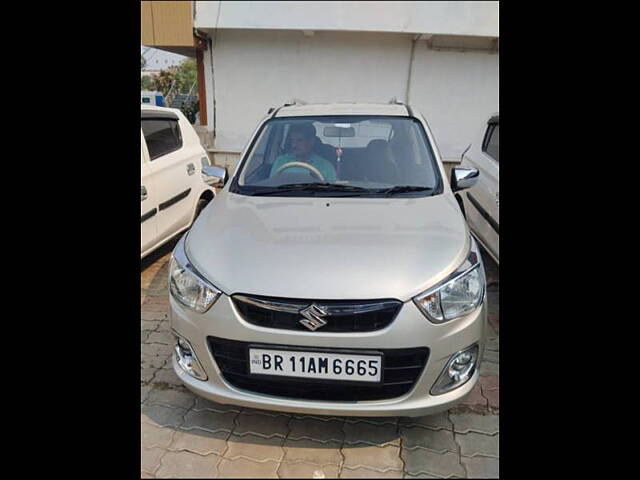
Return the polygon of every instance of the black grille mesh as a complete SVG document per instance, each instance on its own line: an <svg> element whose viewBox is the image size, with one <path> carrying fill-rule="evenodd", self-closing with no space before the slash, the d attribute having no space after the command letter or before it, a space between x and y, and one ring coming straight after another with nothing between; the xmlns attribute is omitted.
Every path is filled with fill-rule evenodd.
<svg viewBox="0 0 640 480"><path fill-rule="evenodd" d="M374 349L384 355L383 382L378 384L352 384L343 382L285 377L266 377L258 375L250 375L247 360L249 343L212 337L208 337L209 346L224 379L234 387L252 392L288 398L333 401L360 401L389 399L401 396L409 392L421 374L427 362L429 351L427 347L399 349ZM268 344L260 344L260 348L289 348L282 345ZM324 352L339 353L345 349L321 348ZM349 354L358 349L348 349ZM368 352L372 349L360 349Z"/></svg>
<svg viewBox="0 0 640 480"><path fill-rule="evenodd" d="M373 301L314 301L330 312L324 319L328 324L320 328L324 332L368 332L383 329L393 322L402 306L402 302L395 300L377 300ZM306 327L299 322L302 317L299 313L273 310L242 301L242 297L232 297L235 306L244 320L254 325L269 328L299 331L309 331ZM284 299L277 299L270 297L257 297L250 297L259 300L268 300L282 301L290 305L295 305L300 310L312 304L314 300ZM352 313L361 310L361 313Z"/></svg>

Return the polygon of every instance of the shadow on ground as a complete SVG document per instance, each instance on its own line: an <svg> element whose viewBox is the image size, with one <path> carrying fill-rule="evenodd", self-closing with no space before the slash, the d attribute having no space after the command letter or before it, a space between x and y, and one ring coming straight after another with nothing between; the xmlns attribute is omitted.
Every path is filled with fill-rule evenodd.
<svg viewBox="0 0 640 480"><path fill-rule="evenodd" d="M182 236L182 234L176 237L175 239L171 240L162 246L152 252L142 259L141 260L141 273L154 264L160 259L166 255L171 254L176 245Z"/></svg>

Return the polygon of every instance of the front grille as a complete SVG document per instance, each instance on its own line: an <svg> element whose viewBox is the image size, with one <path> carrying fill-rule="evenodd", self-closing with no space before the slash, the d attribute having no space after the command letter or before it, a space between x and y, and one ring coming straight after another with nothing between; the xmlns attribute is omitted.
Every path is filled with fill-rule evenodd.
<svg viewBox="0 0 640 480"><path fill-rule="evenodd" d="M330 380L284 377L265 377L249 374L248 355L249 343L212 337L208 337L209 346L224 379L234 387L251 392L288 398L312 400L337 401L358 401L392 399L408 393L420 376L428 359L429 349L425 347L400 349L374 349L384 355L383 364L383 382L375 384L354 384ZM322 350L333 353L355 353L359 350L369 352L373 349L342 349L318 347ZM260 348L287 348L287 346L271 344L259 344Z"/></svg>
<svg viewBox="0 0 640 480"><path fill-rule="evenodd" d="M308 331L307 327L300 323L302 317L299 311L313 304L317 306L328 314L322 318L328 323L321 328L321 332L369 332L383 329L393 322L402 306L402 302L395 300L342 301L334 300L320 301L241 295L234 295L232 299L236 308L244 320L254 325L268 328L301 331Z"/></svg>

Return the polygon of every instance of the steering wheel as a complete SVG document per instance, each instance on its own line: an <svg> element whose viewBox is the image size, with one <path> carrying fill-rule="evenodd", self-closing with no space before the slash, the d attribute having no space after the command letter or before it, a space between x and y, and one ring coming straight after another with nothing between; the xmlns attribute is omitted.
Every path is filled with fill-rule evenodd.
<svg viewBox="0 0 640 480"><path fill-rule="evenodd" d="M303 162L297 162L289 162L283 165L276 170L275 174L277 174L284 170L288 168L295 167L302 167L307 169L313 174L318 177L321 181L325 182L326 180L317 168L307 163Z"/></svg>

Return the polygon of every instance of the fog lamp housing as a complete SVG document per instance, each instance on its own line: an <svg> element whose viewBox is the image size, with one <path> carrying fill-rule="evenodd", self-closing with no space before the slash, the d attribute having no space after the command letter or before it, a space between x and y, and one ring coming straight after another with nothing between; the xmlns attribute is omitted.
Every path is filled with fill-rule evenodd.
<svg viewBox="0 0 640 480"><path fill-rule="evenodd" d="M176 360L181 369L191 376L199 380L206 381L208 378L191 345L188 341L173 331L173 333L176 339L176 344L174 349L174 353L176 357Z"/></svg>
<svg viewBox="0 0 640 480"><path fill-rule="evenodd" d="M431 389L431 395L438 395L446 393L463 385L472 377L477 367L478 361L479 348L477 344L471 346L452 355L438 378Z"/></svg>

